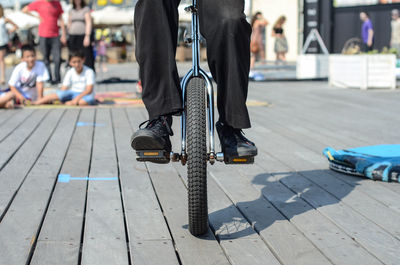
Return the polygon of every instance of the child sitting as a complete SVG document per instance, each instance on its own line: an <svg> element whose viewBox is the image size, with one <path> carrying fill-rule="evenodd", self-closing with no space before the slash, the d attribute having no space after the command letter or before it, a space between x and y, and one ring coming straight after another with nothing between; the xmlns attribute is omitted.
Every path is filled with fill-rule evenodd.
<svg viewBox="0 0 400 265"><path fill-rule="evenodd" d="M61 90L58 90L55 94L51 94L44 97L33 103L37 105L40 104L50 103L56 100L59 100L67 105L80 105L78 106L93 105L97 103L94 96L95 72L90 68L84 65L85 57L83 51L79 50L70 51L69 59L69 63L72 68L66 73Z"/></svg>
<svg viewBox="0 0 400 265"><path fill-rule="evenodd" d="M18 104L24 104L30 101L35 101L42 98L43 94L44 82L49 80L49 75L44 63L36 60L36 53L34 47L25 44L21 49L22 53L22 62L15 67L8 84L10 88L0 94L0 108L13 108L14 98Z"/></svg>

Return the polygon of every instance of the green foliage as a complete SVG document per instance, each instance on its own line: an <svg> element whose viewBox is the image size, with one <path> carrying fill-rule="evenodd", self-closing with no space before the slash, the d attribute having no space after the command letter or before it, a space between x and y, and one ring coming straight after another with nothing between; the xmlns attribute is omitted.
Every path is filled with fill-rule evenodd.
<svg viewBox="0 0 400 265"><path fill-rule="evenodd" d="M384 47L379 53L379 50L375 49L371 51L369 51L366 53L360 53L363 54L372 54L370 55L377 54L393 54L397 55L397 50L395 48L391 48L389 49L388 47Z"/></svg>

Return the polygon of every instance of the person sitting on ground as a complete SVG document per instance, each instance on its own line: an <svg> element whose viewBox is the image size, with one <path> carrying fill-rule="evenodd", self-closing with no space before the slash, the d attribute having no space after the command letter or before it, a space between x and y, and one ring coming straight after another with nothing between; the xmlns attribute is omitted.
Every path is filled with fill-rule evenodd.
<svg viewBox="0 0 400 265"><path fill-rule="evenodd" d="M14 98L18 104L23 104L43 98L44 82L49 81L49 75L44 63L36 60L36 53L34 47L27 45L21 47L22 55L22 62L15 67L9 81L9 89L0 95L0 108L13 108Z"/></svg>
<svg viewBox="0 0 400 265"><path fill-rule="evenodd" d="M42 104L51 103L56 100L59 100L67 105L77 105L81 106L90 105L94 105L96 102L94 95L95 74L92 69L84 65L85 59L84 52L81 50L71 50L69 56L69 63L72 68L66 73L61 90L58 90L56 93L48 95L37 101L33 103L37 105Z"/></svg>

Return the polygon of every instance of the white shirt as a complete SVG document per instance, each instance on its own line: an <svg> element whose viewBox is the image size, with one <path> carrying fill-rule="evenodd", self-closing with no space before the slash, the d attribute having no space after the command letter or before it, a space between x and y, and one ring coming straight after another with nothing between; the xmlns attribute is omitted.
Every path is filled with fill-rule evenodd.
<svg viewBox="0 0 400 265"><path fill-rule="evenodd" d="M90 68L86 66L83 66L83 70L79 75L74 68L71 68L66 74L64 78L63 85L64 86L68 87L71 91L81 93L87 89L85 88L89 85L94 85L95 83L95 75L94 71Z"/></svg>
<svg viewBox="0 0 400 265"><path fill-rule="evenodd" d="M15 67L13 71L10 79L8 83L9 85L14 87L18 89L25 96L32 100L37 100L37 92L36 83L40 82L44 82L49 80L49 76L48 72L44 63L40 61L36 61L34 66L30 71L27 66L26 62L22 62Z"/></svg>
<svg viewBox="0 0 400 265"><path fill-rule="evenodd" d="M395 19L397 20L392 20L391 23L392 32L391 35L391 44L400 44L400 19Z"/></svg>

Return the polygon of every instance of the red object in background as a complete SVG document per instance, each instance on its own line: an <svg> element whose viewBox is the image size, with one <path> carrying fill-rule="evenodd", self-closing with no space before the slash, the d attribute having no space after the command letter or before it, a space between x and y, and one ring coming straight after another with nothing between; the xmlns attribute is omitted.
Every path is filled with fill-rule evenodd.
<svg viewBox="0 0 400 265"><path fill-rule="evenodd" d="M59 31L58 20L60 16L63 12L63 10L59 1L54 1L38 0L33 2L28 5L29 11L35 11L39 13L41 20L39 26L39 36L46 38L53 38L59 36Z"/></svg>
<svg viewBox="0 0 400 265"><path fill-rule="evenodd" d="M140 79L137 84L136 89L138 93L142 93L142 82Z"/></svg>

